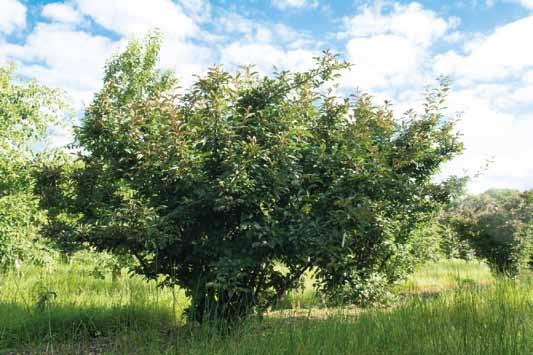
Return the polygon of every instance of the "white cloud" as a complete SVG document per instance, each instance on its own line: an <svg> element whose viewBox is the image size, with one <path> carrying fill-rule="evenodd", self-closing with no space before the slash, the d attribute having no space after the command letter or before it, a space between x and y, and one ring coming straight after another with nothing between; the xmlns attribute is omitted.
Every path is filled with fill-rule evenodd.
<svg viewBox="0 0 533 355"><path fill-rule="evenodd" d="M12 45L4 47L5 55L19 61L19 70L23 75L36 78L47 85L64 89L73 96L77 106L89 99L92 93L100 87L103 69L106 61L119 47L119 42L114 42L106 37L94 35L86 32L77 31L63 25L38 23L23 45Z"/></svg>
<svg viewBox="0 0 533 355"><path fill-rule="evenodd" d="M272 5L276 7L281 10L285 10L289 8L305 8L309 7L311 8L315 8L319 5L317 0L272 0Z"/></svg>
<svg viewBox="0 0 533 355"><path fill-rule="evenodd" d="M320 42L306 34L298 32L285 24L260 21L254 21L235 12L226 11L217 19L216 25L220 32L221 38L213 44L218 47L220 63L233 70L237 66L254 64L261 73L270 73L274 66L280 69L304 70L310 67L314 62L313 57L317 55Z"/></svg>
<svg viewBox="0 0 533 355"><path fill-rule="evenodd" d="M463 154L446 165L441 176L453 174L474 176L481 173L469 183L469 190L476 193L484 191L489 188L533 188L533 166L530 162L533 151L533 142L530 138L530 134L533 130L533 113L522 116L514 114L507 109L498 108L494 98L505 94L508 85L493 84L489 85L475 85L464 89L452 91L448 103L451 113L460 112L461 116L456 129L461 133L465 148Z"/></svg>
<svg viewBox="0 0 533 355"><path fill-rule="evenodd" d="M189 43L190 38L209 38L209 36L201 32L198 24L210 18L211 7L209 3L203 0L184 0L179 4L170 0L76 0L79 8L85 15L90 17L100 25L117 33L126 38L133 36L143 36L149 31L157 28L162 32L163 38L161 53L161 63L163 67L174 69L182 79L183 85L192 82L192 75L202 73L214 59L212 51L205 46Z"/></svg>
<svg viewBox="0 0 533 355"><path fill-rule="evenodd" d="M450 51L436 57L434 68L437 73L449 74L472 81L479 80L487 81L517 78L521 77L524 71L533 67L533 47L528 45L533 29L533 16L529 16L497 28L493 33L470 41L465 44L465 54L461 55L455 51Z"/></svg>
<svg viewBox="0 0 533 355"><path fill-rule="evenodd" d="M533 0L510 0L512 1L519 4L528 9L533 9Z"/></svg>
<svg viewBox="0 0 533 355"><path fill-rule="evenodd" d="M355 65L349 74L344 79L344 84L348 86L358 86L365 90L383 89L392 85L402 86L417 83L421 86L425 80L427 63L431 53L431 46L438 40L444 37L450 29L456 28L460 22L457 18L443 19L432 11L425 9L418 3L412 3L405 5L395 3L387 14L383 14L383 9L379 4L373 7L363 5L355 16L344 19L345 31L339 34L339 38L348 38L346 52L348 60Z"/></svg>
<svg viewBox="0 0 533 355"><path fill-rule="evenodd" d="M394 85L402 85L407 82L415 82L423 79L419 71L426 58L426 54L423 48L418 46L404 37L396 35L389 34L385 35L377 35L366 38L354 38L349 41L346 48L349 61L355 64L349 73L344 78L346 85L356 85L365 90L387 87Z"/></svg>
<svg viewBox="0 0 533 355"><path fill-rule="evenodd" d="M231 38L234 40L238 39L242 42L265 43L273 43L287 45L296 48L303 44L316 43L316 39L312 39L288 26L280 23L267 23L260 21L254 21L235 12L223 12L220 17L216 19L217 28L222 32L223 36L220 40L223 41Z"/></svg>
<svg viewBox="0 0 533 355"><path fill-rule="evenodd" d="M195 22L183 12L182 7L170 0L153 0L149 1L141 0L77 0L78 7L84 14L92 17L94 21L106 28L124 36L141 35L156 27L160 29L165 35L175 38L185 38L197 34L199 30Z"/></svg>
<svg viewBox="0 0 533 355"><path fill-rule="evenodd" d="M26 14L27 10L25 6L20 1L14 0L0 0L0 33L11 34L15 30L24 28L26 24Z"/></svg>
<svg viewBox="0 0 533 355"><path fill-rule="evenodd" d="M73 97L76 108L81 108L82 104L89 104L94 92L100 88L105 62L115 53L127 43L128 37L133 35L142 36L148 31L156 27L163 31L163 40L161 52L161 66L175 70L182 79L182 84L187 85L192 81L192 75L201 73L215 61L211 48L190 43L185 38L199 34L198 27L192 19L182 11L181 7L170 0L140 1L136 0L128 1L78 0L74 7L67 3L55 3L44 6L42 15L50 19L53 23L38 23L22 44L0 43L0 60L13 59L19 64L19 72L25 76L37 78L47 85L64 89ZM77 30L72 24L84 19L80 11L101 25L123 36L118 41L86 31ZM186 11L192 13L203 10L209 5L201 0L186 0Z"/></svg>
<svg viewBox="0 0 533 355"><path fill-rule="evenodd" d="M398 3L394 4L390 13L383 15L381 6L370 7L365 5L360 8L357 15L343 19L347 30L344 34L353 37L370 37L383 34L394 34L404 37L415 44L427 47L436 40L444 35L449 29L457 27L459 19L455 17L445 20L432 11L423 8L420 4L414 2L407 5L402 5Z"/></svg>
<svg viewBox="0 0 533 355"><path fill-rule="evenodd" d="M0 45L0 58L7 57L20 61L19 72L25 76L37 78L47 85L64 89L73 97L75 106L80 109L82 105L90 103L93 95L101 86L105 62L115 53L126 46L127 40L113 41L107 37L95 35L86 32L75 30L65 25L38 23L23 45ZM173 69L182 80L182 84L186 85L192 83L193 75L202 73L214 60L210 49L174 39L168 38L163 41L160 55L162 67ZM75 47L77 50L68 50Z"/></svg>
<svg viewBox="0 0 533 355"><path fill-rule="evenodd" d="M471 182L469 189L476 193L492 187L533 188L533 166L530 161L533 154L533 141L530 136L533 131L533 50L530 46L526 45L533 30L533 15L498 27L490 34L476 36L464 43L464 55L454 50L435 57L434 73L452 75L460 89L453 94L449 106L454 109L464 111L463 118L458 128L463 133L466 149L464 155L448 165L447 171L457 173L464 169L472 173L483 165L483 161L490 160L487 170Z"/></svg>
<svg viewBox="0 0 533 355"><path fill-rule="evenodd" d="M459 42L464 39L464 35L462 32L458 31L454 31L454 32L448 34L444 36L444 40L449 43L454 43Z"/></svg>
<svg viewBox="0 0 533 355"><path fill-rule="evenodd" d="M463 154L447 164L439 176L444 177L452 174L474 176L480 174L469 182L469 191L475 193L482 192L489 188L517 188L522 189L533 188L533 166L530 162L533 155L533 140L529 137L533 131L533 113L530 109L521 114L517 113L517 105L524 102L525 97L531 97L533 90L525 84L518 90L513 90L513 83L482 83L472 84L462 88L457 86L452 90L447 104L448 108L447 113L451 117L460 112L460 119L456 127L457 131L461 133L465 148ZM409 107L421 108L421 103L416 101L417 95L412 96L407 92L395 96L396 101L402 104L402 109Z"/></svg>
<svg viewBox="0 0 533 355"><path fill-rule="evenodd" d="M313 65L313 52L305 49L283 50L271 44L243 44L236 42L222 49L221 59L223 63L232 66L248 65L253 64L263 73L267 73L271 71L274 65L280 69L299 70L303 70Z"/></svg>
<svg viewBox="0 0 533 355"><path fill-rule="evenodd" d="M42 15L50 20L59 22L64 23L78 23L83 19L82 15L71 6L63 3L52 3L45 5L42 11Z"/></svg>
<svg viewBox="0 0 533 355"><path fill-rule="evenodd" d="M212 8L209 0L181 0L180 3L188 14L193 17L195 21L200 22L205 22L211 19Z"/></svg>

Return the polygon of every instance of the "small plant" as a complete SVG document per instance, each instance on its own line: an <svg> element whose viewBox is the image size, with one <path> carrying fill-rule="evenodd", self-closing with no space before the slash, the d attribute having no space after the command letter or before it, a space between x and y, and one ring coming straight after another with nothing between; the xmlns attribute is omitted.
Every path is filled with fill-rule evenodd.
<svg viewBox="0 0 533 355"><path fill-rule="evenodd" d="M57 298L57 293L54 291L49 289L42 284L37 284L34 289L34 293L36 296L36 300L35 307L38 312L44 312L53 300Z"/></svg>

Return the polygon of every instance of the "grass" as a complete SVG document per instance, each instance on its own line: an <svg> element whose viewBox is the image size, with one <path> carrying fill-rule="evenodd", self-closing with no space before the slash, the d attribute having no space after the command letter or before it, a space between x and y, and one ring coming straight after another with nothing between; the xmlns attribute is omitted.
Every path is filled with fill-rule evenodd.
<svg viewBox="0 0 533 355"><path fill-rule="evenodd" d="M58 266L50 270L32 267L0 276L0 354L15 352L144 354L406 354L533 354L533 289L531 276L517 282L493 279L485 265L479 262L445 261L423 265L411 278L397 287L396 292L406 295L405 300L392 308L360 310L331 309L322 317L313 317L311 312L321 312L319 301L310 288L311 280L306 280L307 287L290 295L286 302L295 311L292 315L273 313L262 320L251 318L229 336L223 337L209 327L192 327L184 324L181 315L188 302L182 291L159 288L136 277L124 277L113 283L110 277L96 279L84 262Z"/></svg>
<svg viewBox="0 0 533 355"><path fill-rule="evenodd" d="M454 288L470 285L487 285L495 281L488 266L484 263L479 261L449 260L443 260L436 262L429 262L419 267L407 281L398 285L396 289L398 292L410 294L436 294Z"/></svg>
<svg viewBox="0 0 533 355"><path fill-rule="evenodd" d="M216 353L233 354L531 354L533 350L533 341L531 331L533 324L531 293L524 288L510 283L499 283L488 289L459 290L441 298L430 300L416 297L406 304L392 310L372 310L360 313L357 317L345 316L341 313L322 320L314 319L304 319L288 321L280 319L272 320L259 332L248 332L249 326L237 336L230 339L215 338L208 341L198 339L189 346L190 354L212 354Z"/></svg>
<svg viewBox="0 0 533 355"><path fill-rule="evenodd" d="M55 265L53 269L46 270L38 267L26 267L19 271L0 276L0 353L23 344L31 346L50 345L67 341L82 341L113 336L124 331L143 333L145 329L173 329L188 301L182 291L158 288L154 282L146 282L139 277L124 277L113 283L109 275L103 279L92 275L92 268L81 262L75 262L69 265Z"/></svg>

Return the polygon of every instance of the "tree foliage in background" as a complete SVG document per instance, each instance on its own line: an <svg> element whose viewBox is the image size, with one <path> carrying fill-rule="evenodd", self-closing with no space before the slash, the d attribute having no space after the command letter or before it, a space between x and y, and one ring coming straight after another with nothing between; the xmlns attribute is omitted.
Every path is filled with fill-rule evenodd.
<svg viewBox="0 0 533 355"><path fill-rule="evenodd" d="M47 132L50 127L61 124L62 118L66 112L62 93L58 91L40 85L34 81L26 82L18 80L14 75L14 66L10 64L0 68L0 268L4 268L13 264L16 260L20 261L31 258L35 261L42 259L46 256L46 249L43 244L38 242L38 225L45 221L45 215L38 207L38 199L33 193L34 180L32 176L32 168L36 158L36 148L44 143Z"/></svg>
<svg viewBox="0 0 533 355"><path fill-rule="evenodd" d="M428 93L424 111L420 114L410 111L401 120L395 119L390 105L376 106L369 95L354 96L346 99L335 96L331 85L339 72L349 66L328 53L317 59L314 69L298 73L283 71L264 77L247 68L232 74L214 66L188 90L179 89L171 72L157 70L159 38L152 35L146 42L133 41L125 52L113 58L106 67L103 87L87 110L76 137L81 153L81 167L66 173L57 168L45 169L40 191L46 191L43 204L59 206L54 216L68 215L71 222L59 221L63 228L49 230L49 237L65 236L79 243L86 242L100 250L136 256L138 263L135 271L149 278L164 278L163 284L182 286L193 300L189 314L198 321L214 318L235 319L273 304L285 292L297 286L303 273L311 269L316 270L317 286L328 295L336 297L341 293L348 301L361 295L361 285L389 284L405 276L416 262L417 237L411 232L435 214L436 210L449 199L455 180L433 183L432 177L443 163L459 153L462 146L453 130L454 122L443 117L442 112L447 86L444 80L440 87Z"/></svg>
<svg viewBox="0 0 533 355"><path fill-rule="evenodd" d="M467 261L475 259L475 251L467 240L467 239L458 236L453 226L450 225L448 219L449 215L448 212L444 212L435 223L434 228L438 234L437 238L439 245L441 256L448 259L461 259Z"/></svg>
<svg viewBox="0 0 533 355"><path fill-rule="evenodd" d="M467 242L474 250L477 256L486 260L491 268L497 273L507 275L512 277L518 275L527 265L531 261L533 237L533 191L521 192L510 190L490 190L482 194L465 198L460 204L445 214L445 221L453 230L456 238Z"/></svg>

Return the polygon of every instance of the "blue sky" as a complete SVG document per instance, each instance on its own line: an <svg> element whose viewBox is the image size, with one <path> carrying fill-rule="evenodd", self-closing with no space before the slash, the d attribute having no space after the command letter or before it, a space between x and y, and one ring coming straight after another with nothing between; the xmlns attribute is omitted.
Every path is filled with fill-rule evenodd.
<svg viewBox="0 0 533 355"><path fill-rule="evenodd" d="M243 64L256 64L259 71L269 73L274 65L280 68L302 70L312 65L312 58L325 49L331 49L356 65L340 79L340 92L348 92L357 88L375 95L377 101L392 100L399 115L409 107L419 108L424 86L433 84L438 75L449 75L454 83L448 106L449 115L462 114L458 127L462 133L466 148L465 153L444 168L442 175L482 172L468 187L474 193L490 188L533 188L533 48L530 44L533 33L533 0L386 1L294 0L258 0L240 1L218 0L80 0L58 1L0 0L0 65L8 60L16 62L22 77L35 77L45 84L64 89L80 112L100 86L103 66L110 56L123 48L131 36L141 36L156 26L165 34L160 65L176 70L184 85L191 84L194 74L199 74L212 64L221 64L232 70ZM70 139L67 131L53 137L59 145Z"/></svg>

